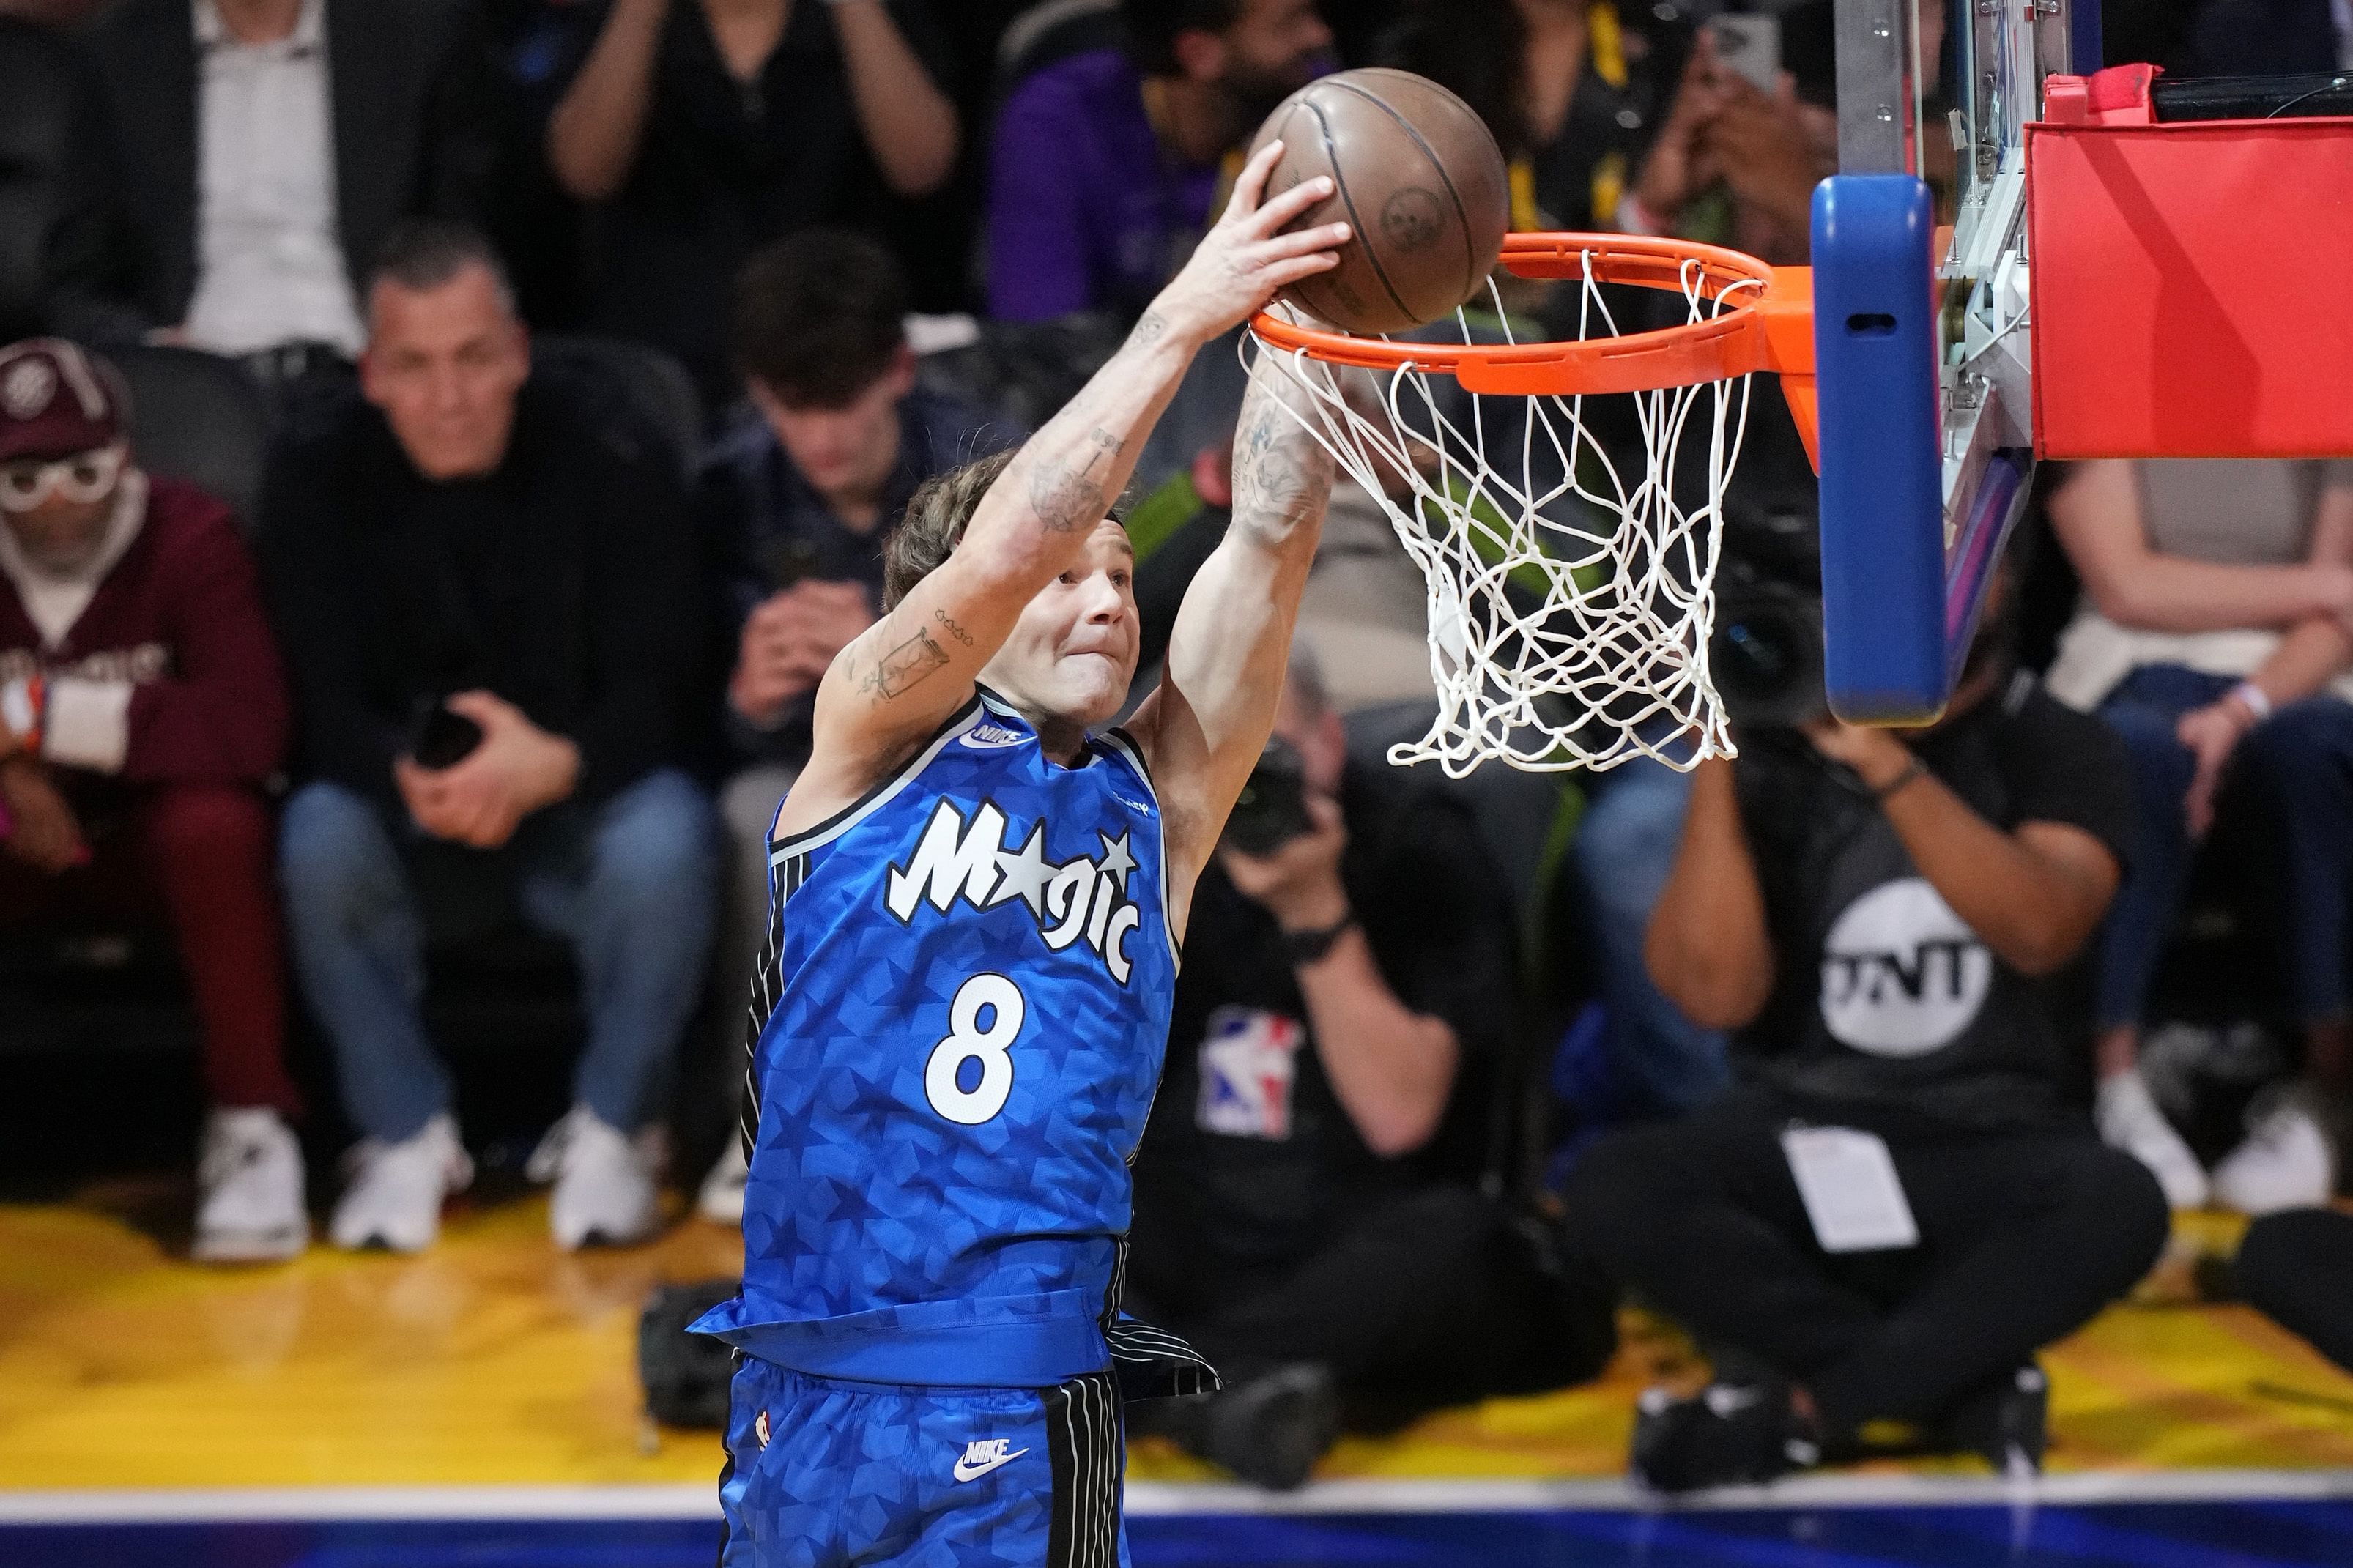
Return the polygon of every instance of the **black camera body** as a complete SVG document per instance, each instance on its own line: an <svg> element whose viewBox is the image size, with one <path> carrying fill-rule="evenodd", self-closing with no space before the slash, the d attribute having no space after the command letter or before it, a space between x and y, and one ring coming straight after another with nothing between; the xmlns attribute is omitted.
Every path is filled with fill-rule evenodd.
<svg viewBox="0 0 2353 1568"><path fill-rule="evenodd" d="M1312 829L1313 823L1306 808L1303 763L1298 751L1280 735L1271 737L1228 817L1222 841L1240 852L1255 857L1263 857Z"/></svg>
<svg viewBox="0 0 2353 1568"><path fill-rule="evenodd" d="M1811 499L1792 497L1761 506L1727 510L1723 549L1715 581L1716 621L1710 645L1710 672L1731 723L1741 728L1793 728L1827 715L1818 512Z"/></svg>

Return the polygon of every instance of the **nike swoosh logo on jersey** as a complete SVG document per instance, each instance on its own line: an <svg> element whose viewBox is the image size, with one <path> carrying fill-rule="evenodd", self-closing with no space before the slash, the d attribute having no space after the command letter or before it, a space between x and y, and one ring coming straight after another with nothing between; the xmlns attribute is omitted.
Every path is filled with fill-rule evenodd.
<svg viewBox="0 0 2353 1568"><path fill-rule="evenodd" d="M1003 1439L990 1443L979 1443L969 1446L966 1454L956 1462L953 1468L954 1479L959 1483L977 1479L1026 1454L1027 1448L1006 1452Z"/></svg>

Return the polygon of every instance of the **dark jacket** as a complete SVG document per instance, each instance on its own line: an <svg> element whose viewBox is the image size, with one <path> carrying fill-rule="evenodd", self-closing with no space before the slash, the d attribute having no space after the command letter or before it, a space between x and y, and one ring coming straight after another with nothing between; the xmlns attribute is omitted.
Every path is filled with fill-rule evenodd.
<svg viewBox="0 0 2353 1568"><path fill-rule="evenodd" d="M497 121L475 9L467 0L325 0L324 32L328 55L338 231L346 267L358 288L394 223L422 212L459 218L476 216L497 164ZM103 291L79 290L59 304L58 325L85 337L119 341L184 321L195 288L198 264L198 58L189 0L121 0L94 21L86 36L110 108L116 188L111 192L119 249Z"/></svg>
<svg viewBox="0 0 2353 1568"><path fill-rule="evenodd" d="M861 533L846 525L800 472L760 416L748 413L713 446L696 482L692 502L704 551L719 568L723 604L712 620L726 640L716 655L722 668L734 667L744 625L764 600L799 579L861 582L878 616L883 589L882 545L920 486L946 471L1018 444L1026 433L951 397L919 386L899 403L902 439L876 525ZM723 722L736 752L748 759L804 764L810 752L814 692L793 701L776 724L762 731L729 711Z"/></svg>
<svg viewBox="0 0 2353 1568"><path fill-rule="evenodd" d="M110 184L103 99L90 64L62 32L19 18L0 15L0 343L47 331L49 302L58 290L102 268L107 213L97 198Z"/></svg>
<svg viewBox="0 0 2353 1568"><path fill-rule="evenodd" d="M422 707L459 689L485 689L517 705L540 727L575 741L583 753L579 796L594 802L684 756L699 653L694 636L696 562L673 464L666 455L592 423L563 395L536 379L522 391L504 464L485 479L437 484L417 474L381 414L356 402L328 432L290 446L275 463L263 505L265 564L271 603L297 692L298 755L302 771L391 804L392 760L406 752Z"/></svg>

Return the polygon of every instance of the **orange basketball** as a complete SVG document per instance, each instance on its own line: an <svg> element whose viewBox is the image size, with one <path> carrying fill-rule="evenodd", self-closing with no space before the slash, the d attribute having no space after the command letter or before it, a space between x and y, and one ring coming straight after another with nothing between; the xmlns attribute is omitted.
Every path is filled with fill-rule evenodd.
<svg viewBox="0 0 2353 1568"><path fill-rule="evenodd" d="M1368 335L1398 331L1442 318L1482 290L1498 258L1508 226L1510 200L1506 163L1492 132L1468 103L1431 80L1406 71L1361 68L1324 77L1293 94L1268 117L1252 142L1252 151L1277 137L1285 153L1270 178L1269 195L1321 174L1334 179L1335 194L1297 218L1294 227L1345 221L1354 230L1336 268L1290 287L1283 298L1345 331Z"/></svg>

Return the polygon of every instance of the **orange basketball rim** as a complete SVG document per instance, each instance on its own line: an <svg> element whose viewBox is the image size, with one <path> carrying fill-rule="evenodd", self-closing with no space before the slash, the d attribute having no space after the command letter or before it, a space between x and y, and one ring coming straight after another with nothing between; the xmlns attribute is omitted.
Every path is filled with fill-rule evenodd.
<svg viewBox="0 0 2353 1568"><path fill-rule="evenodd" d="M1255 318L1252 330L1264 343L1325 362L1380 372L1407 369L1448 374L1473 394L1540 396L1623 394L1725 381L1757 372L1777 373L1810 458L1816 458L1816 399L1811 268L1774 266L1731 248L1666 237L1575 233L1519 233L1506 236L1500 261L1514 276L1540 279L1589 279L1696 295L1719 308L1705 320L1626 335L1535 343L1456 344L1369 338L1298 325L1269 311Z"/></svg>

